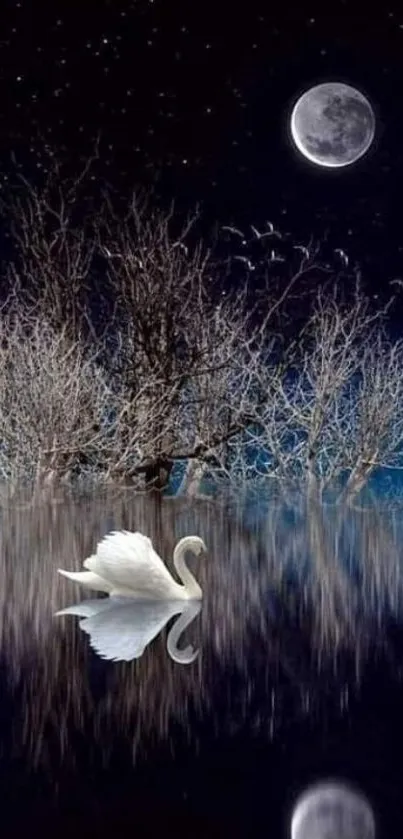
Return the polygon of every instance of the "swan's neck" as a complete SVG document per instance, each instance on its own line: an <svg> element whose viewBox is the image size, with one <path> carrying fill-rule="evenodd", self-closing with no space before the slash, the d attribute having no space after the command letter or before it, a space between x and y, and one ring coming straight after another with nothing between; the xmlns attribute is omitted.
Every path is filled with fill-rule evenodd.
<svg viewBox="0 0 403 839"><path fill-rule="evenodd" d="M192 550L193 546L192 538L185 537L179 541L174 551L173 559L175 568L181 580L186 591L187 596L190 598L198 599L202 597L202 593L201 589L193 575L188 568L185 562L185 554L187 550Z"/></svg>
<svg viewBox="0 0 403 839"><path fill-rule="evenodd" d="M167 639L167 649L170 656L175 662L185 664L191 663L197 658L199 651L195 649L190 645L181 650L177 647L181 635L199 613L201 609L201 601L198 602L187 604L183 607L184 611L175 622L169 632Z"/></svg>

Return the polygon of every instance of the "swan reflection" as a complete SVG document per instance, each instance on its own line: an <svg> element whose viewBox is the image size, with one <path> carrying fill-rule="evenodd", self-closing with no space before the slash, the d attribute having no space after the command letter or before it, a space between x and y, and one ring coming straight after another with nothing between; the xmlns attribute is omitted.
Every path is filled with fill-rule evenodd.
<svg viewBox="0 0 403 839"><path fill-rule="evenodd" d="M130 661L141 657L149 644L163 629L173 616L180 615L168 633L166 645L169 656L177 663L190 664L197 658L199 652L189 645L183 649L178 648L179 639L186 628L190 625L201 610L201 601L175 601L139 602L125 596L86 600L57 612L56 615L76 615L82 618L79 623L80 628L90 636L90 646L102 658L114 661Z"/></svg>

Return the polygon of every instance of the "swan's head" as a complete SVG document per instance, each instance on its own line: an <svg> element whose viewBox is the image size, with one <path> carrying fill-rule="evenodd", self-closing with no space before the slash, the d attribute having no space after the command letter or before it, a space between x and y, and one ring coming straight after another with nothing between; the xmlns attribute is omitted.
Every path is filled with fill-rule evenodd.
<svg viewBox="0 0 403 839"><path fill-rule="evenodd" d="M181 546L183 550L188 550L198 556L203 553L207 553L207 549L205 544L203 540L199 537L195 536L188 536L190 537L185 537L179 541L177 547Z"/></svg>

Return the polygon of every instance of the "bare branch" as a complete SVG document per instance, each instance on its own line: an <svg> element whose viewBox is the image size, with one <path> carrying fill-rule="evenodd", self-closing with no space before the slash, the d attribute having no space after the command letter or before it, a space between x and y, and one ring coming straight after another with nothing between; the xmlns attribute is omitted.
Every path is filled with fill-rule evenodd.
<svg viewBox="0 0 403 839"><path fill-rule="evenodd" d="M376 465L399 462L402 434L402 424L400 416L400 377L402 349L399 342L393 347L386 342L382 330L382 321L388 308L373 313L357 282L354 301L348 305L344 303L336 285L331 296L318 293L315 309L299 341L291 345L280 364L274 353L263 358L262 347L252 352L246 343L246 367L251 378L244 407L245 426L244 432L229 440L224 460L218 468L211 466L212 473L227 482L269 486L270 481L306 487L309 498L320 500L325 489L335 486L347 469L350 475L342 500L352 499L366 482Z"/></svg>

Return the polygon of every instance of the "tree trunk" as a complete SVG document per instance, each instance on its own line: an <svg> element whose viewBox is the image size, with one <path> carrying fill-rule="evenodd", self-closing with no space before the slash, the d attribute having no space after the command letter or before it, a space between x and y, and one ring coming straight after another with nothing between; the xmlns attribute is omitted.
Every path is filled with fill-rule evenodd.
<svg viewBox="0 0 403 839"><path fill-rule="evenodd" d="M338 504L345 504L350 507L353 501L367 483L373 468L372 464L370 467L366 467L362 466L354 470L350 475L347 481L347 483L344 489L341 493L337 501Z"/></svg>
<svg viewBox="0 0 403 839"><path fill-rule="evenodd" d="M176 494L188 497L190 498L198 496L202 479L207 467L206 463L197 459L189 459L187 463L185 473L179 488Z"/></svg>
<svg viewBox="0 0 403 839"><path fill-rule="evenodd" d="M167 459L161 459L163 460L158 460L148 466L145 471L144 476L145 487L146 491L153 491L162 492L168 486L173 466L173 462Z"/></svg>

